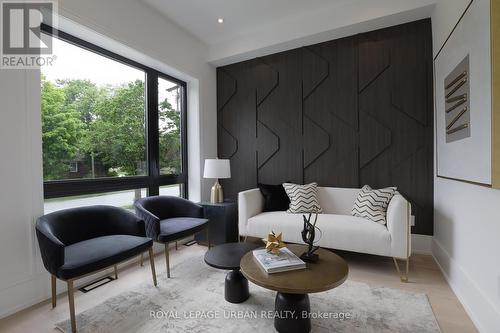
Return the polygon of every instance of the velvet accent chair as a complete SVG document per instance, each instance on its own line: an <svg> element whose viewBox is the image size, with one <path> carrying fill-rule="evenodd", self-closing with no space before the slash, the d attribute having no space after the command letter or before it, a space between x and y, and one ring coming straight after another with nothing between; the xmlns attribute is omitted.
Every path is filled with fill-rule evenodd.
<svg viewBox="0 0 500 333"><path fill-rule="evenodd" d="M92 274L110 267L114 267L115 278L117 278L117 264L148 251L154 285L157 286L152 247L154 241L146 236L145 223L140 219L125 209L109 206L91 206L62 210L40 217L36 223L36 233L44 266L51 275L52 299L52 307L56 307L56 278L67 282L71 324L72 332L76 332L76 327L73 284L76 279Z"/></svg>
<svg viewBox="0 0 500 333"><path fill-rule="evenodd" d="M202 206L182 198L171 196L152 196L137 200L135 204L136 214L146 222L146 234L156 242L164 244L166 261L167 275L170 279L169 251L169 243L175 242L181 239L200 232L206 229L207 235L208 247L210 248L210 244L208 228L208 219L204 219L204 211Z"/></svg>

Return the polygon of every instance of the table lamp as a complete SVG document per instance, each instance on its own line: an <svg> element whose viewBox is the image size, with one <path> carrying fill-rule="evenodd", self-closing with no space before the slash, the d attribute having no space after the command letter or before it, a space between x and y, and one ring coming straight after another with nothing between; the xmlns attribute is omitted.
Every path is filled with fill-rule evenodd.
<svg viewBox="0 0 500 333"><path fill-rule="evenodd" d="M204 178L208 178L217 179L214 185L211 189L211 203L222 203L224 200L222 187L219 183L219 179L226 179L231 177L230 166L230 161L227 159L205 159L204 174Z"/></svg>

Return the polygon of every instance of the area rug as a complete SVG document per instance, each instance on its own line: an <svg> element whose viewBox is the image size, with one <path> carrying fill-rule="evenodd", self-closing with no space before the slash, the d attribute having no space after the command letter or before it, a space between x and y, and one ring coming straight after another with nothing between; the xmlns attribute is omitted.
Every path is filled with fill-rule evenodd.
<svg viewBox="0 0 500 333"><path fill-rule="evenodd" d="M231 304L224 300L224 286L225 272L207 266L201 257L194 257L171 268L173 278L167 279L165 274L159 275L156 289L148 280L132 290L119 294L94 307L77 315L77 324L78 332L87 333L178 332L218 332L275 332L273 324L275 292L250 284L251 297L245 302L240 304ZM413 293L387 288L373 288L364 283L355 282L347 280L342 286L330 291L310 295L312 332L343 332L347 333L366 332L420 332L441 332L425 294ZM57 328L63 332L71 332L70 321L66 320L56 324Z"/></svg>

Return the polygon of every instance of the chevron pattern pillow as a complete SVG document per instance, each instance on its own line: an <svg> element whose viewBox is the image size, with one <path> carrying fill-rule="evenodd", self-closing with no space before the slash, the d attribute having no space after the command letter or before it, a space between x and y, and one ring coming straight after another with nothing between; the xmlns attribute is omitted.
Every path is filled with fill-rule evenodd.
<svg viewBox="0 0 500 333"><path fill-rule="evenodd" d="M352 209L352 216L362 217L381 224L386 224L386 216L388 204L398 189L395 187L390 187L382 189L374 190L366 184L360 191Z"/></svg>
<svg viewBox="0 0 500 333"><path fill-rule="evenodd" d="M301 185L289 183L284 183L283 186L290 200L290 204L287 213L323 213L319 203L317 196L317 183L312 183L304 185Z"/></svg>

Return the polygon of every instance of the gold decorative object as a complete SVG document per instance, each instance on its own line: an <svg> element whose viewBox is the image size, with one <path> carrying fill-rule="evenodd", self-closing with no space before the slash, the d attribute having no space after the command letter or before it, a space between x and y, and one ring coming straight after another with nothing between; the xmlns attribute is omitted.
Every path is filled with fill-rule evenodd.
<svg viewBox="0 0 500 333"><path fill-rule="evenodd" d="M448 125L446 128L446 130L450 130L453 126L460 118L463 114L464 115L467 110L467 107L465 107L456 117L452 119L452 120Z"/></svg>
<svg viewBox="0 0 500 333"><path fill-rule="evenodd" d="M447 108L446 113L450 113L451 112L463 104L467 102L467 99L461 99L460 101L456 103L448 109Z"/></svg>
<svg viewBox="0 0 500 333"><path fill-rule="evenodd" d="M447 85L446 85L445 89L447 90L454 86L456 83L466 76L467 76L467 71L464 71L461 73L453 80Z"/></svg>
<svg viewBox="0 0 500 333"><path fill-rule="evenodd" d="M461 80L459 84L454 87L451 91L447 93L446 98L447 99L453 96L463 85L467 83L467 78L463 78L465 79Z"/></svg>
<svg viewBox="0 0 500 333"><path fill-rule="evenodd" d="M282 233L280 233L277 236L273 230L272 232L268 234L267 239L262 239L266 244L266 248L268 252L270 252L274 254L279 254L281 248L285 247L285 243L282 240Z"/></svg>
<svg viewBox="0 0 500 333"><path fill-rule="evenodd" d="M445 125L446 141L447 143L463 139L470 136L470 100L469 96L470 92L470 87L469 56L466 56L445 79Z"/></svg>
<svg viewBox="0 0 500 333"><path fill-rule="evenodd" d="M468 128L469 124L467 123L465 123L461 125L446 131L447 134L452 134L454 133L465 129Z"/></svg>

